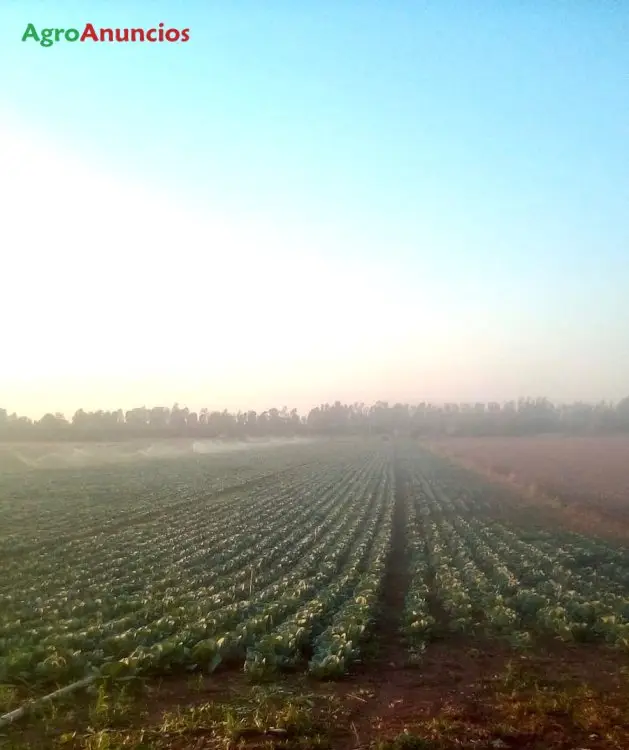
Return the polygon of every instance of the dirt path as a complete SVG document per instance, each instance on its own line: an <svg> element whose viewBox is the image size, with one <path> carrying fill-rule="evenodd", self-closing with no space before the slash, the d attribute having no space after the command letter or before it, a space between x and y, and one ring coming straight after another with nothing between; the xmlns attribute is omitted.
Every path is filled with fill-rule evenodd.
<svg viewBox="0 0 629 750"><path fill-rule="evenodd" d="M411 581L410 555L407 543L408 504L410 500L411 480L400 466L396 466L396 495L393 521L392 546L385 578L379 619L374 630L373 642L374 650L346 681L338 686L351 708L347 721L351 731L351 738L345 746L345 750L359 750L370 747L369 743L377 736L392 738L414 722L433 719L465 698L478 674L494 674L502 668L505 656L497 649L470 649L470 639L452 637L441 639L429 646L419 668L409 665L409 653L402 636L401 626L405 600ZM430 600L431 612L444 629L447 619L434 593ZM427 583L434 592L434 571L430 571Z"/></svg>
<svg viewBox="0 0 629 750"><path fill-rule="evenodd" d="M384 582L380 616L375 631L375 638L378 645L375 668L396 668L403 667L407 658L406 648L402 642L400 628L405 599L410 583L409 555L406 540L408 479L402 471L396 471L396 494L393 518L392 545Z"/></svg>
<svg viewBox="0 0 629 750"><path fill-rule="evenodd" d="M405 600L410 582L409 553L406 541L407 503L410 482L403 470L396 466L395 476L396 484L395 504L393 516L392 543L384 581L379 618L374 629L372 642L373 652L365 659L365 663L355 670L352 676L351 693L359 683L362 696L349 718L354 734L348 747L359 748L381 728L398 719L400 705L406 701L410 690L416 686L419 675L413 670L408 670L408 652L401 635L401 623Z"/></svg>

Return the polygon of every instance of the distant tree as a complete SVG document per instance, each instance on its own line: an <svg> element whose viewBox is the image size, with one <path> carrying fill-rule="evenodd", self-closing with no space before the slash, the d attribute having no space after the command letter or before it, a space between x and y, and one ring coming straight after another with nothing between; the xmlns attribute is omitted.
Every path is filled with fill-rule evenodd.
<svg viewBox="0 0 629 750"><path fill-rule="evenodd" d="M531 435L554 431L572 434L629 431L629 396L615 405L604 401L593 404L579 402L558 406L543 398L522 398L502 404L491 402L433 404L424 402L414 405L398 402L391 406L387 401L378 401L370 406L360 402L345 404L339 401L321 404L302 416L294 409L273 407L259 414L252 410L235 412L201 409L198 413L176 403L171 409L161 406L132 408L125 413L120 409L112 411L77 409L69 423L61 413L47 413L37 422L0 408L0 440L39 439L121 439L143 435L229 437L296 435L306 433L325 435L410 435L415 437L445 435Z"/></svg>
<svg viewBox="0 0 629 750"><path fill-rule="evenodd" d="M152 407L148 413L148 422L152 430L164 432L169 426L171 421L171 411L166 407Z"/></svg>
<svg viewBox="0 0 629 750"><path fill-rule="evenodd" d="M618 426L622 429L629 430L629 396L621 400L618 404L616 408L616 412L617 422Z"/></svg>
<svg viewBox="0 0 629 750"><path fill-rule="evenodd" d="M125 422L130 432L137 433L138 431L145 432L150 420L150 415L149 410L143 406L128 410L125 415Z"/></svg>

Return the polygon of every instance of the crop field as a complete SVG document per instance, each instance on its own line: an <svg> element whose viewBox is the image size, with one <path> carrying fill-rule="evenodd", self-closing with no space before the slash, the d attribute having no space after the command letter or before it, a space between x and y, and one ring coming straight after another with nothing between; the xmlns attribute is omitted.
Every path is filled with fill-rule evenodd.
<svg viewBox="0 0 629 750"><path fill-rule="evenodd" d="M341 440L218 455L196 455L165 460L0 475L0 707L5 713L31 699L91 676L99 709L123 688L134 691L134 706L161 705L161 717L131 714L123 722L110 706L99 719L79 694L49 707L1 728L12 747L214 747L245 742L247 747L366 747L387 741L411 747L627 747L626 705L629 645L629 549L615 541L548 525L531 510L523 514L499 488L409 441ZM287 692L277 706L278 686ZM570 688L552 682L569 678Z"/></svg>

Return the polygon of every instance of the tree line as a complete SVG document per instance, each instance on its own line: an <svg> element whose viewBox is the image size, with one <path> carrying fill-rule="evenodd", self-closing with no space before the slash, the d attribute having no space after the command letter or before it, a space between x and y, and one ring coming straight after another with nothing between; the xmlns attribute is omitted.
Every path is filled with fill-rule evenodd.
<svg viewBox="0 0 629 750"><path fill-rule="evenodd" d="M183 437L241 439L261 437L290 437L312 435L409 435L414 437L455 435L466 436L530 435L556 432L573 434L629 432L629 397L618 402L555 404L544 398L522 398L516 401L480 403L410 404L379 401L369 406L361 402L345 404L338 401L317 406L301 416L296 409L273 408L260 412L250 410L234 412L203 409L197 412L176 404L172 407L139 407L126 411L87 411L79 408L69 421L62 413L47 413L36 421L0 408L0 440L9 441L31 440L114 440L143 437Z"/></svg>

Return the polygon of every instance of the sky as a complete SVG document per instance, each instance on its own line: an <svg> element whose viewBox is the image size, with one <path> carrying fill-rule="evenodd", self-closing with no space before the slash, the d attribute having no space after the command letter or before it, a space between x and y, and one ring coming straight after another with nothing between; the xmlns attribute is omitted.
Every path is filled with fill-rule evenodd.
<svg viewBox="0 0 629 750"><path fill-rule="evenodd" d="M543 395L559 401L619 399L629 394L629 3L557 0L456 2L240 0L171 2L159 0L0 0L0 353L0 406L35 418L48 411L182 404L195 408L309 407L325 401L477 401ZM104 44L60 42L48 48L21 39L27 26L82 29L87 21L97 26L190 28L190 41L182 44Z"/></svg>

